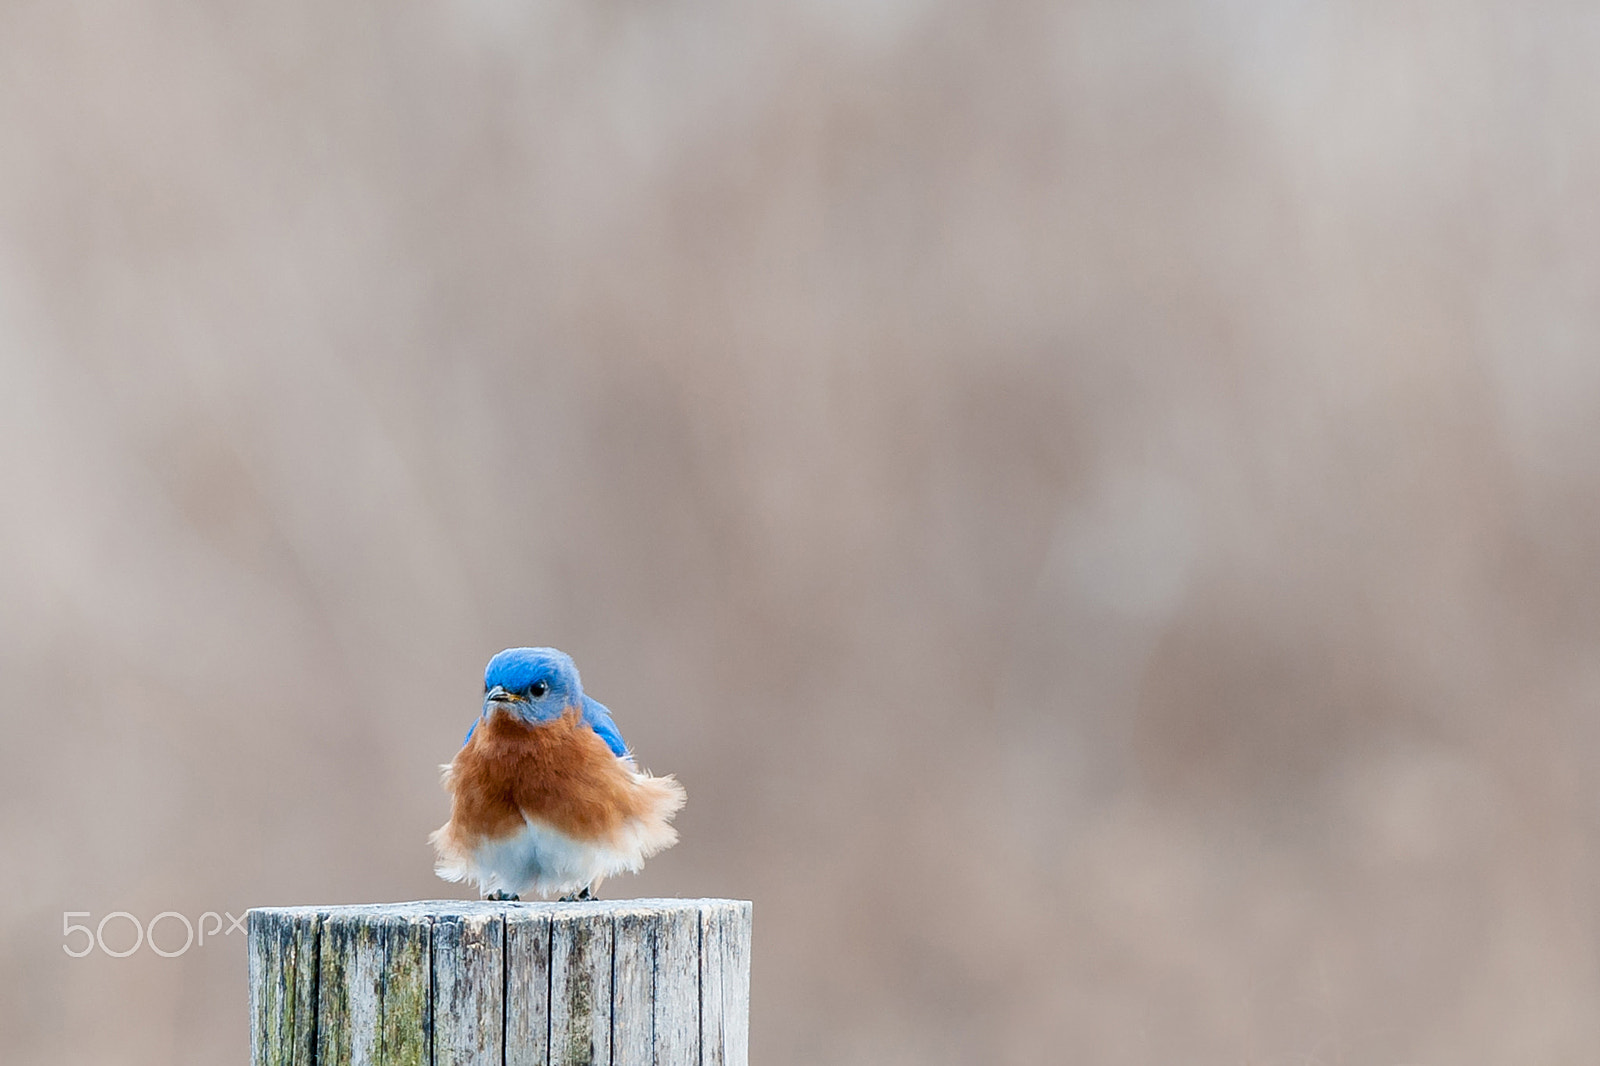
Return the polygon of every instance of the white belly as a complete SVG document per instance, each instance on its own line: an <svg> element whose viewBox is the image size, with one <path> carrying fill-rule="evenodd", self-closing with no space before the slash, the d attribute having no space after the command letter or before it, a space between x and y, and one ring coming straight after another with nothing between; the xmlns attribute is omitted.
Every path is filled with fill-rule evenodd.
<svg viewBox="0 0 1600 1066"><path fill-rule="evenodd" d="M503 891L519 894L566 894L579 891L597 879L640 868L644 857L638 850L597 842L580 841L540 821L531 818L519 832L496 841L484 841L474 851L460 875L477 883L484 892ZM620 834L627 843L631 834Z"/></svg>

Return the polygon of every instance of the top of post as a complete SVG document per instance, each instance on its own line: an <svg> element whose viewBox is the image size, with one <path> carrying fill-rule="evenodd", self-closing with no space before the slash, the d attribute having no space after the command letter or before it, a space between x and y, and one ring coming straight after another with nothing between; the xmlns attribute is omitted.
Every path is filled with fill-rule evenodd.
<svg viewBox="0 0 1600 1066"><path fill-rule="evenodd" d="M570 902L462 900L432 900L379 903L317 905L251 908L251 913L284 918L308 918L313 916L374 919L457 918L496 915L538 915L554 917L610 917L624 914L694 912L713 910L751 910L751 901L716 898L644 898L640 899L592 900Z"/></svg>

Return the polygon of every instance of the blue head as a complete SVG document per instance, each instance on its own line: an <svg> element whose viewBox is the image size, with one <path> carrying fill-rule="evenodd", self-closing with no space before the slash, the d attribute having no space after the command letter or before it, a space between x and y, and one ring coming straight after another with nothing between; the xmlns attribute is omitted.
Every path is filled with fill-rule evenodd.
<svg viewBox="0 0 1600 1066"><path fill-rule="evenodd" d="M491 659L485 671L483 715L486 719L496 707L510 711L529 721L539 722L557 719L570 707L584 705L584 695L577 669L569 655L552 648L514 648L500 652Z"/></svg>

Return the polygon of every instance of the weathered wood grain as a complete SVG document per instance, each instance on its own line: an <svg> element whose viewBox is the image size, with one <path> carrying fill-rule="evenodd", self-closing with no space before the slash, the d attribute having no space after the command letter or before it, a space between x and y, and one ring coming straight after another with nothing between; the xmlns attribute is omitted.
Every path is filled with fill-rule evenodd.
<svg viewBox="0 0 1600 1066"><path fill-rule="evenodd" d="M553 1066L610 1066L611 989L614 926L612 914L595 910L586 904L564 904L552 914L550 1013L550 1061Z"/></svg>
<svg viewBox="0 0 1600 1066"><path fill-rule="evenodd" d="M384 962L382 997L382 1032L381 1061L384 1066L432 1066L432 1048L431 1015L433 970L431 950L433 919L424 912L377 920L382 931Z"/></svg>
<svg viewBox="0 0 1600 1066"><path fill-rule="evenodd" d="M561 904L445 901L344 907L257 909L248 918L252 1066L647 1066L747 1066L750 903L724 900L636 900Z"/></svg>
<svg viewBox="0 0 1600 1066"><path fill-rule="evenodd" d="M549 1006L550 974L551 918L546 910L529 907L509 907L505 916L506 1007L505 1066L546 1066L549 1060L550 1016Z"/></svg>
<svg viewBox="0 0 1600 1066"><path fill-rule="evenodd" d="M310 1066L315 1060L319 934L323 914L317 909L301 908L292 910L251 911L247 925L252 971L252 1062L257 1066Z"/></svg>
<svg viewBox="0 0 1600 1066"><path fill-rule="evenodd" d="M723 1013L724 996L723 949L723 926L720 909L710 903L702 906L699 917L700 933L699 973L700 981L700 1066L726 1066Z"/></svg>
<svg viewBox="0 0 1600 1066"><path fill-rule="evenodd" d="M653 982L653 1066L698 1066L700 1055L700 912L698 908L660 909L656 934Z"/></svg>
<svg viewBox="0 0 1600 1066"><path fill-rule="evenodd" d="M249 979L250 1052L252 1066L264 1066L269 1048L279 1046L281 1027L281 984L283 947L277 941L277 918L263 912L253 911L247 915L247 952Z"/></svg>
<svg viewBox="0 0 1600 1066"><path fill-rule="evenodd" d="M276 915L253 910L247 917L247 930L250 991L249 1014L251 1022L250 1044L252 1066L267 1066L269 1052L283 1046L283 976L288 947L280 941L279 932L282 925Z"/></svg>
<svg viewBox="0 0 1600 1066"><path fill-rule="evenodd" d="M349 908L330 914L324 921L321 934L316 1063L337 1066L388 1063L386 1013L391 992L396 1012L395 1044L399 1054L408 1035L412 1044L420 1043L416 1035L407 1034L401 1020L407 997L422 994L413 976L408 989L408 972L415 970L414 962L408 963L404 941L412 935L412 923L399 915L386 916L373 908ZM390 943L397 940L401 945L397 959L390 959Z"/></svg>
<svg viewBox="0 0 1600 1066"><path fill-rule="evenodd" d="M726 901L713 905L719 910L723 929L723 955L720 967L722 975L724 1060L730 1066L748 1066L751 922L752 908L748 901Z"/></svg>
<svg viewBox="0 0 1600 1066"><path fill-rule="evenodd" d="M614 914L611 989L610 1034L611 1066L651 1066L654 1055L654 980L656 937L660 919L659 913L646 908L619 911Z"/></svg>
<svg viewBox="0 0 1600 1066"><path fill-rule="evenodd" d="M701 979L701 1066L748 1066L749 946L751 906L745 901L703 901L701 911L700 975Z"/></svg>
<svg viewBox="0 0 1600 1066"><path fill-rule="evenodd" d="M504 1061L505 1010L504 919L500 911L445 915L435 919L433 934L434 1066L486 1066Z"/></svg>

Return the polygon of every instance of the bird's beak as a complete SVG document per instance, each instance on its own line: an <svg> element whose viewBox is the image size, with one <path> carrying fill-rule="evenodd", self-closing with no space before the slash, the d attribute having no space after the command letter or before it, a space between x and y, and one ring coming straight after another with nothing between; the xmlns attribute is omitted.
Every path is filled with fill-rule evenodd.
<svg viewBox="0 0 1600 1066"><path fill-rule="evenodd" d="M517 698L501 686L495 686L485 694L485 705L497 702L516 702Z"/></svg>

